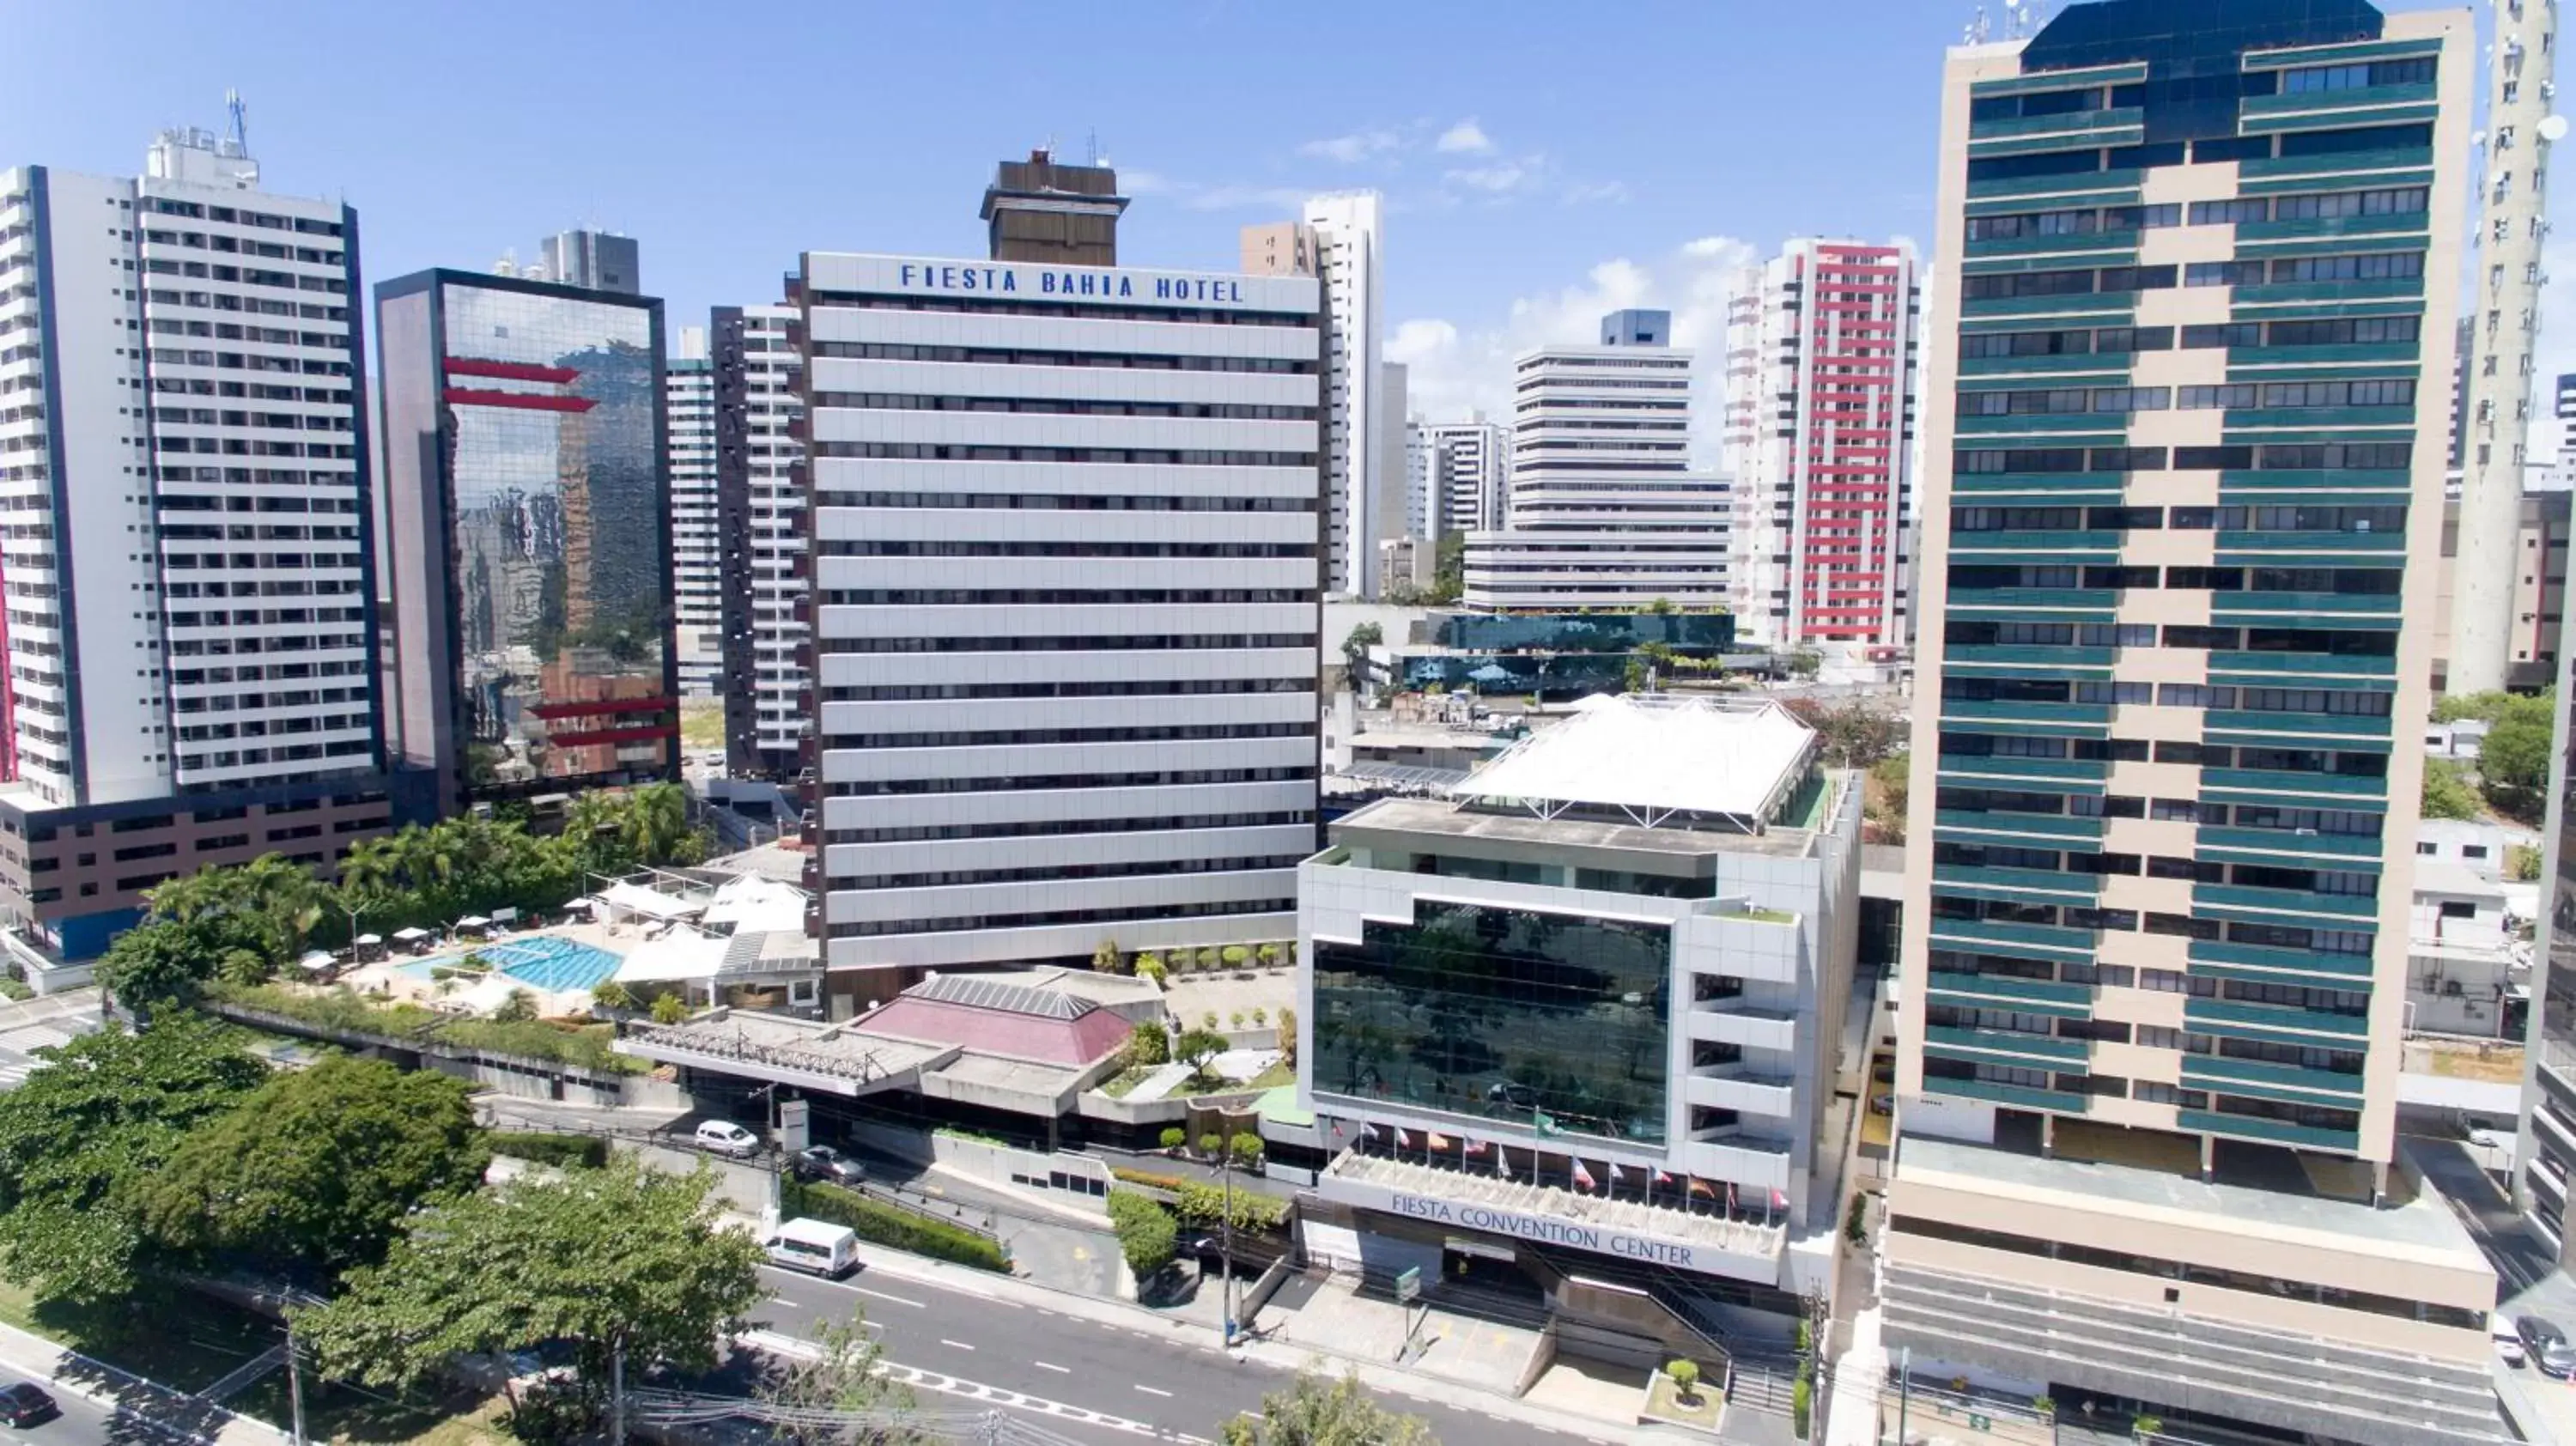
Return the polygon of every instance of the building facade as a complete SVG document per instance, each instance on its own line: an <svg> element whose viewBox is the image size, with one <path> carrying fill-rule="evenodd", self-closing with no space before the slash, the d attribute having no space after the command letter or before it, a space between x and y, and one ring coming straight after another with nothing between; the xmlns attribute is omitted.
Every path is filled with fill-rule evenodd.
<svg viewBox="0 0 2576 1446"><path fill-rule="evenodd" d="M1730 1307L1793 1314L1807 1285L1832 1288L1806 1226L1835 1216L1822 1124L1836 1070L1845 1008L1857 935L1859 793L1851 775L1821 768L1816 735L1778 705L1619 697L1524 740L1440 796L1383 798L1334 823L1329 848L1300 869L1299 1108L1311 1110L1328 1162L1301 1230L1307 1254L1390 1276L1412 1267L1433 1282L1505 1261L1564 1298L1567 1275L1644 1292L1712 1335L1733 1335Z"/></svg>
<svg viewBox="0 0 2576 1446"><path fill-rule="evenodd" d="M376 295L386 451L386 560L397 663L391 739L404 766L429 777L427 806L443 817L468 805L677 778L678 740L664 338L659 300L514 278L434 269L380 284Z"/></svg>
<svg viewBox="0 0 2576 1446"><path fill-rule="evenodd" d="M930 968L1088 959L1105 939L1130 949L1288 939L1294 929L1295 869L1317 838L1321 301L1315 280L815 252L805 255L795 288L803 339L814 528L820 927L829 967L884 969L890 989Z"/></svg>
<svg viewBox="0 0 2576 1446"><path fill-rule="evenodd" d="M1510 433L1500 424L1488 422L1479 411L1464 421L1421 424L1426 462L1423 484L1426 531L1420 535L1436 540L1450 533L1501 529L1505 524L1505 508L1510 465Z"/></svg>
<svg viewBox="0 0 2576 1446"><path fill-rule="evenodd" d="M671 488L670 530L673 561L673 603L680 689L684 696L715 698L723 668L723 605L715 433L715 378L704 327L683 327L667 364L665 393Z"/></svg>
<svg viewBox="0 0 2576 1446"><path fill-rule="evenodd" d="M2514 629L2507 643L2506 686L2512 690L2536 692L2549 686L2557 679L2569 565L2573 494L2564 490L2536 490L2523 493L2511 558ZM2449 680L2449 653L2457 637L2449 625L2461 594L2461 502L2456 496L2445 501L2438 589L2433 617L2436 627L2435 688L2444 690Z"/></svg>
<svg viewBox="0 0 2576 1446"><path fill-rule="evenodd" d="M808 491L803 440L803 360L796 307L776 305L717 309L713 312L717 476L726 598L724 696L729 771L736 775L791 780L809 766L813 645Z"/></svg>
<svg viewBox="0 0 2576 1446"><path fill-rule="evenodd" d="M1727 604L1728 484L1722 476L1694 470L1688 453L1693 353L1671 348L1669 313L1627 310L1604 317L1599 347L1545 347L1517 361L1508 513L1499 528L1467 532L1463 599L1470 607L1492 611L1641 607L1660 602L1696 609Z"/></svg>
<svg viewBox="0 0 2576 1446"><path fill-rule="evenodd" d="M1382 351L1382 201L1375 191L1357 191L1317 196L1307 203L1300 221L1247 227L1241 235L1242 269L1249 275L1310 275L1322 281L1327 339L1325 358L1327 502L1326 589L1347 596L1375 599L1381 592L1378 576L1381 499L1398 481L1387 469L1388 434L1401 428L1405 416L1401 398L1387 402Z"/></svg>
<svg viewBox="0 0 2576 1446"><path fill-rule="evenodd" d="M2570 659L2560 659L2557 714L2543 847L2544 859L2525 1042L2525 1076L2514 1181L2516 1201L2528 1221L2539 1230L2564 1269L2571 1263L2569 1203L2576 1195L2570 1176L2576 1169L2576 832L2576 810L2569 809L2571 784L2576 786L2576 735L2570 721Z"/></svg>
<svg viewBox="0 0 2576 1446"><path fill-rule="evenodd" d="M640 251L635 238L588 229L573 229L548 236L539 241L529 279L551 281L555 284L628 295L640 295Z"/></svg>
<svg viewBox="0 0 2576 1446"><path fill-rule="evenodd" d="M1871 648L1904 641L1918 356L1919 287L1913 246L1800 238L1763 265L1740 272L1730 306L1727 348L1727 426L1734 477L1731 580L1735 609L1748 634L1783 647L1833 641Z"/></svg>
<svg viewBox="0 0 2576 1446"><path fill-rule="evenodd" d="M1930 359L1914 797L1932 805L1907 844L1904 974L1896 1100L1900 1138L1884 1252L1888 1343L1957 1373L2169 1422L2248 1423L2345 1442L2471 1441L2498 1430L2483 1330L2495 1283L2482 1255L2400 1153L2396 1119L2420 788L2440 530L2452 289L2476 54L2465 11L2387 15L2351 0L2114 0L2064 9L2030 40L1953 49L1944 82L1940 216Z"/></svg>
<svg viewBox="0 0 2576 1446"><path fill-rule="evenodd" d="M0 503L17 515L0 542L8 678L0 684L0 922L42 949L87 958L141 914L144 890L176 874L278 851L328 872L348 841L383 829L388 815L378 710L361 323L349 300L359 284L357 215L345 204L270 193L239 139L173 129L153 142L141 178L100 178L33 166L0 171Z"/></svg>

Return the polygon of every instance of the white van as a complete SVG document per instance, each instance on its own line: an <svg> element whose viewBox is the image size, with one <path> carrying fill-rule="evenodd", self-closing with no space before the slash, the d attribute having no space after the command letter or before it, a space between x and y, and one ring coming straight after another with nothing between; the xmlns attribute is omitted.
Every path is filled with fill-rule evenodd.
<svg viewBox="0 0 2576 1446"><path fill-rule="evenodd" d="M834 1279L850 1272L857 1264L855 1232L845 1226L807 1218L785 1221L762 1243L773 1264Z"/></svg>

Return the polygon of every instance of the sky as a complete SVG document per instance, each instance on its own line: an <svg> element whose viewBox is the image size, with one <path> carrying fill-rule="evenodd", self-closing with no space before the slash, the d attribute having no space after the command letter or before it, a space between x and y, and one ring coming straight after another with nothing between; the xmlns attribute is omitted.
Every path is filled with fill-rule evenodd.
<svg viewBox="0 0 2576 1446"><path fill-rule="evenodd" d="M161 126L221 127L228 87L246 98L249 138L269 190L344 198L361 212L362 261L371 283L435 264L477 269L582 223L638 237L645 291L665 298L675 328L717 305L771 302L804 249L982 256L981 194L996 161L1051 143L1064 159L1106 158L1134 200L1120 228L1123 263L1186 269L1233 269L1240 226L1284 217L1317 191L1373 187L1384 195L1388 357L1410 364L1412 408L1438 419L1506 401L1509 357L1539 342L1590 339L1599 313L1629 304L1672 308L1678 344L1717 348L1731 273L1795 235L1930 239L1941 54L1977 11L1973 0L1844 0L1831 6L1751 0L1628 0L1578 7L1406 0L1253 5L1232 0L1123 0L1079 7L941 0L806 7L641 0L586 5L337 3L117 4L0 0L12 81L0 90L0 162L129 175ZM2576 370L2576 287L2553 287L2542 371ZM2576 277L2576 229L2550 255Z"/></svg>

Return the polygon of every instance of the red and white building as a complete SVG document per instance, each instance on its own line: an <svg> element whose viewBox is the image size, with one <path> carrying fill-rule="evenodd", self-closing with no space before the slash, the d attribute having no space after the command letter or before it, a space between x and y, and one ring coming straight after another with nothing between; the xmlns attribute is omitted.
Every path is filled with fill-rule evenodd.
<svg viewBox="0 0 2576 1446"><path fill-rule="evenodd" d="M1901 644L1906 636L1920 299L1917 261L1912 246L1799 238L1766 263L1741 272L1731 305L1727 343L1727 449L1736 478L1731 577L1740 635L1779 645L1843 643L1866 647Z"/></svg>

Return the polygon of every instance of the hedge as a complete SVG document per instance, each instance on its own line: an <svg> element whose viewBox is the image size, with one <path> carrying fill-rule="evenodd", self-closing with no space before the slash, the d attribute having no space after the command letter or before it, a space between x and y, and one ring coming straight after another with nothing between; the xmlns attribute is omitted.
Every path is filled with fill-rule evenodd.
<svg viewBox="0 0 2576 1446"><path fill-rule="evenodd" d="M848 1226L863 1239L900 1250L1000 1273L1010 1273L1010 1262L998 1242L951 1223L895 1207L836 1185L789 1181L784 1186L783 1208L787 1216L820 1219Z"/></svg>
<svg viewBox="0 0 2576 1446"><path fill-rule="evenodd" d="M487 1142L494 1153L557 1167L599 1167L605 1165L609 1154L608 1141L605 1137L541 1132L494 1132L487 1135Z"/></svg>

